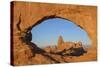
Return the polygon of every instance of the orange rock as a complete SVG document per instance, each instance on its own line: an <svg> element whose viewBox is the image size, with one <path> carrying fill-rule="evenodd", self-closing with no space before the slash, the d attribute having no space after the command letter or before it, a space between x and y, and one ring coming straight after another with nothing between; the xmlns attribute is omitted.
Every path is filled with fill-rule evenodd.
<svg viewBox="0 0 100 67"><path fill-rule="evenodd" d="M38 64L43 64L43 63L45 64L46 62L41 62L41 60L43 59L39 60L36 60L39 62L35 62L36 59L38 59L38 58L34 59L30 58L30 56L32 53L30 49L31 48L25 45L29 45L22 42L21 41L20 37L24 36L22 34L30 30L28 30L28 29L37 25L46 19L53 18L57 17L67 19L73 21L73 23L74 23L81 28L86 31L90 38L92 42L92 48L95 48L95 51L92 56L95 60L96 59L97 53L96 48L97 50L97 22L96 24L97 20L97 7L95 6L88 6L74 5L58 4L41 3L22 2L18 1L13 1L15 2L11 2L11 20L12 18L11 23L13 25L11 25L13 29L12 28L11 36L12 40L11 44L12 42L11 48L12 56L11 54L12 58L11 63L13 65L20 65L35 64L33 63ZM64 43L63 42L62 37L60 37L59 46L58 48L61 50L63 50L65 47ZM91 60L91 58L87 58L85 58L85 61L88 59L89 60ZM84 60L80 60L80 58L82 59L83 58L84 59L83 57L80 57L78 60L82 61ZM68 45L68 46L66 45L66 49L67 48L71 47ZM50 61L47 63L51 63L51 61ZM41 56L42 59L43 58L42 56ZM19 22L20 20L20 24ZM86 57L88 56L84 56ZM75 59L77 60L77 58ZM29 52L26 52L27 51Z"/></svg>

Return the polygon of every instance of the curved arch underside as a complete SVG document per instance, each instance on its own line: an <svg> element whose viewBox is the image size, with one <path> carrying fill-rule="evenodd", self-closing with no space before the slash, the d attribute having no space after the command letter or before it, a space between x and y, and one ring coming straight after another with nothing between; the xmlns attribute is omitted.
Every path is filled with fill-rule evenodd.
<svg viewBox="0 0 100 67"><path fill-rule="evenodd" d="M61 5L63 4L58 5L45 3L46 4L42 3L33 3L35 4L29 3L24 3L18 2L16 3L16 2L14 3L15 5L13 9L14 11L14 21L18 20L18 19L21 14L21 22L20 26L23 31L27 29L40 23L42 23L40 22L46 19L53 18L55 18L56 17L65 19L70 20L83 29L87 32L93 43L93 47L96 46L96 36L97 32L96 30L97 26L96 24L97 18L96 9L98 9L94 6L90 7L92 6L83 6L75 5L77 6L69 5ZM34 8L35 7L37 8ZM19 9L16 9L17 8Z"/></svg>

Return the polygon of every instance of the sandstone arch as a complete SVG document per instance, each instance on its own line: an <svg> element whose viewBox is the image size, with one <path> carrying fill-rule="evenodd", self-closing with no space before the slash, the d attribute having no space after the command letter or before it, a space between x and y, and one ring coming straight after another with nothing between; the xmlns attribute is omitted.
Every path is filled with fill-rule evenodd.
<svg viewBox="0 0 100 67"><path fill-rule="evenodd" d="M24 29L23 29L28 31L31 30L32 28L39 24L42 23L44 20L51 19L51 18L61 18L66 20L69 20L69 21L76 21L76 22L73 22L75 25L79 26L82 29L86 31L92 41L93 44L92 45L93 47L96 47L96 40L94 40L96 35L93 36L93 33L92 34L90 29L92 29L93 30L93 28L95 29L96 27L93 26L89 28L88 24L85 24L84 23L83 24L81 22L77 22L78 20L75 20L73 19L73 20L69 20L70 18L69 19L67 17L63 17L64 16L50 15L50 16L43 16L43 17L41 17L41 18L39 17L40 19L37 20L36 22L32 21L30 21L35 23L32 23L32 25L31 25L30 26ZM95 35L96 34L96 31L93 31ZM91 26L91 24L90 25ZM93 28L92 27L93 27ZM88 29L89 28L89 29Z"/></svg>
<svg viewBox="0 0 100 67"><path fill-rule="evenodd" d="M12 2L11 5L12 16L11 16L12 18L11 23L13 23L12 26L13 30L12 33L13 37L11 38L13 38L12 43L13 41L13 46L11 46L13 51L12 57L13 56L14 56L12 61L14 62L10 64L14 64L17 65L28 64L32 64L32 62L28 62L28 57L32 55L31 54L29 47L24 44L26 43L21 42L19 38L19 37L23 36L25 32L27 32L33 27L45 19L57 17L66 19L70 20L83 29L88 33L88 35L92 41L92 48L95 48L95 50L96 51L97 44L97 37L96 39L97 33L97 29L96 31L97 25L97 12L96 14L97 10L97 7L95 6L88 6L72 5L55 4L41 3L36 3L26 2L28 3L24 2ZM20 28L20 32L17 28L17 26L18 24ZM22 57L22 54L26 56ZM25 59L24 61L20 61L23 59ZM27 55L25 54L30 53ZM17 22L21 21L20 22L20 23ZM97 53L95 52L95 54Z"/></svg>

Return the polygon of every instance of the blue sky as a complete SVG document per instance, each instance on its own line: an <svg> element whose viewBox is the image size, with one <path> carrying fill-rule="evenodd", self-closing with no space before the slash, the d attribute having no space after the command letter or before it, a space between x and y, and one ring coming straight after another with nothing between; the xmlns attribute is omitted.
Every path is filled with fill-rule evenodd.
<svg viewBox="0 0 100 67"><path fill-rule="evenodd" d="M36 43L39 47L42 47L52 45L57 45L58 37L61 35L62 36L64 41L72 41L73 42L80 41L84 44L91 44L91 42L87 34L84 30L77 26L72 22L64 19L58 18L54 18L52 19L44 20L43 22L33 28L31 32L32 32L32 42Z"/></svg>

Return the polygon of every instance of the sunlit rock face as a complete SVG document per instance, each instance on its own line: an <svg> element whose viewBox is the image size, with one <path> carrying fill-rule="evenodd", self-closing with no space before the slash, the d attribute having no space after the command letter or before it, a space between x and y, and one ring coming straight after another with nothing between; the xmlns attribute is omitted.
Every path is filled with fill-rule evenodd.
<svg viewBox="0 0 100 67"><path fill-rule="evenodd" d="M64 42L62 36L59 36L58 40L58 44L56 45L58 45L58 49L62 49L61 48Z"/></svg>
<svg viewBox="0 0 100 67"><path fill-rule="evenodd" d="M65 57L63 58L68 59L69 59L70 62L88 61L91 61L91 59L94 60L98 60L96 59L97 57L96 51L97 41L97 32L96 27L97 29L97 22L96 24L97 18L97 7L93 6L88 6L72 5L54 4L42 3L38 3L22 2L12 2L11 5L12 3L11 7L13 20L11 21L13 26L12 25L13 31L12 30L13 37L13 41L12 39L13 44L12 48L13 52L12 57L13 55L12 63L10 64L15 65L19 65L36 64L45 64L42 62L49 60L44 57L45 56L39 57L41 54L36 54L35 58L33 57L32 56L32 50L31 52L30 48L27 43L22 42L20 38L20 37L24 37L22 36L27 34L26 33L30 31L32 27L36 26L38 24L42 22L40 21L46 20L44 19L58 17L67 19L72 21L81 28L85 30L88 34L88 35L92 41L92 46L91 50L88 51L90 52L85 55L77 58L74 58L70 59ZM50 61L50 60L46 63L55 63L54 61ZM37 58L41 59L41 63L38 59ZM56 58L58 56L57 54ZM32 59L29 59L30 58ZM42 60L43 59L45 60Z"/></svg>

